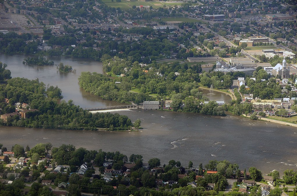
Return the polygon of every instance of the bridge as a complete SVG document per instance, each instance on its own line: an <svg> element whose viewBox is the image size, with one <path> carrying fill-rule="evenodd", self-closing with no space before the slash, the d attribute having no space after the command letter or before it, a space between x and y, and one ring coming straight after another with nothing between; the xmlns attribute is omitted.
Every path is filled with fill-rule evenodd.
<svg viewBox="0 0 297 196"><path fill-rule="evenodd" d="M138 105L134 104L132 105L125 105L111 106L102 108L98 108L86 109L84 110L91 111L105 110L120 109L138 109L139 107Z"/></svg>

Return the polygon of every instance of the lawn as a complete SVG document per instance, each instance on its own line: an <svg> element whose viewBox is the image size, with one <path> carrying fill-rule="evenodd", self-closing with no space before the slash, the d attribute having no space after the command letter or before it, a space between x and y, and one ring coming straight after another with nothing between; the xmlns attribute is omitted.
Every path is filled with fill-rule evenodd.
<svg viewBox="0 0 297 196"><path fill-rule="evenodd" d="M285 118L287 117L272 116L270 116L266 118L282 121L292 123L297 124L297 116L289 117Z"/></svg>
<svg viewBox="0 0 297 196"><path fill-rule="evenodd" d="M256 50L271 49L276 49L276 47L274 46L254 46L252 47L248 47L244 49L247 50Z"/></svg>
<svg viewBox="0 0 297 196"><path fill-rule="evenodd" d="M295 192L287 192L285 193L289 196L294 196L293 193Z"/></svg>
<svg viewBox="0 0 297 196"><path fill-rule="evenodd" d="M147 2L133 1L129 1L123 0L120 2L116 2L116 0L103 0L103 1L107 6L116 8L127 9L131 8L135 5L136 6L144 5L142 6L152 6L154 8L158 8L166 6L170 6L181 5L184 3L178 2L172 2L174 3L167 2L163 2L151 1Z"/></svg>
<svg viewBox="0 0 297 196"><path fill-rule="evenodd" d="M136 88L132 88L130 91L130 92L135 93L140 93L140 89Z"/></svg>

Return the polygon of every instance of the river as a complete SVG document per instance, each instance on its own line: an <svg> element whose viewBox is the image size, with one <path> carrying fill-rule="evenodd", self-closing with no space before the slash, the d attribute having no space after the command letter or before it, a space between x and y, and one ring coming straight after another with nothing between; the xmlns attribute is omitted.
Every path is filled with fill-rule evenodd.
<svg viewBox="0 0 297 196"><path fill-rule="evenodd" d="M31 147L38 143L51 142L54 146L58 146L62 144L72 144L78 147L83 147L96 150L102 149L105 151L120 151L128 156L133 153L143 155L145 160L155 157L160 158L163 164L172 159L181 161L186 167L189 161L193 161L196 167L200 163L206 164L210 160L227 160L231 162L239 164L241 169L247 168L254 166L260 169L265 173L275 169L282 172L286 169L296 169L297 163L297 132L296 128L259 121L254 121L244 118L232 116L222 117L214 117L197 114L155 111L132 110L118 113L129 116L133 121L140 118L144 129L139 132L101 132L35 129L8 127L0 127L0 142L9 148L14 144L28 145ZM109 106L120 104L114 102L104 101L83 91L79 88L77 79L82 71L102 72L102 64L97 62L67 59L68 58L52 59L57 63L62 62L71 66L76 70L76 74L70 73L66 75L61 75L57 72L56 67L45 67L39 68L23 65L22 62L25 56L10 56L0 55L0 61L8 64L8 68L12 73L12 77L25 77L30 79L34 79L38 78L46 84L58 86L62 89L65 101L71 99L77 104L84 108L89 108ZM212 100L224 100L228 101L228 96L215 93L208 97Z"/></svg>

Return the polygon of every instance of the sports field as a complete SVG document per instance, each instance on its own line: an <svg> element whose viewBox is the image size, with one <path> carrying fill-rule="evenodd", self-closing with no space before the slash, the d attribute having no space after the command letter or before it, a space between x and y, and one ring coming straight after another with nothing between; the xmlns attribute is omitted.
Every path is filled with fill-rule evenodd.
<svg viewBox="0 0 297 196"><path fill-rule="evenodd" d="M167 7L170 6L181 5L184 3L180 2L168 2L150 1L146 2L136 1L129 1L123 0L120 2L116 2L116 0L103 0L103 1L107 6L116 8L127 9L131 8L135 5L136 6L144 5L142 6L152 6L153 8L157 8L167 6Z"/></svg>

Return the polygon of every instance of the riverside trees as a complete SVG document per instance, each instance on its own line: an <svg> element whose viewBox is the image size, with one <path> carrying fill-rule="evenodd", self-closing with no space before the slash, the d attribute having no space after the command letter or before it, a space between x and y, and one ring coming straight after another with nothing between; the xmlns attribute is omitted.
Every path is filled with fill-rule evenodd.
<svg viewBox="0 0 297 196"><path fill-rule="evenodd" d="M7 84L0 85L0 106L2 109L0 114L9 113L15 111L15 103L26 103L28 104L27 108L20 108L22 112L26 112L26 118L21 118L17 115L5 121L0 121L1 125L41 128L76 129L85 129L94 130L98 128L107 128L113 130L123 129L127 130L132 124L131 120L126 116L117 114L103 113L93 114L73 104L72 100L66 102L62 100L62 91L57 87L47 86L43 83L38 81L38 79L34 80L30 80L22 78L15 78L7 80ZM9 100L9 102L5 102L5 98ZM5 73L5 68L1 71Z"/></svg>

